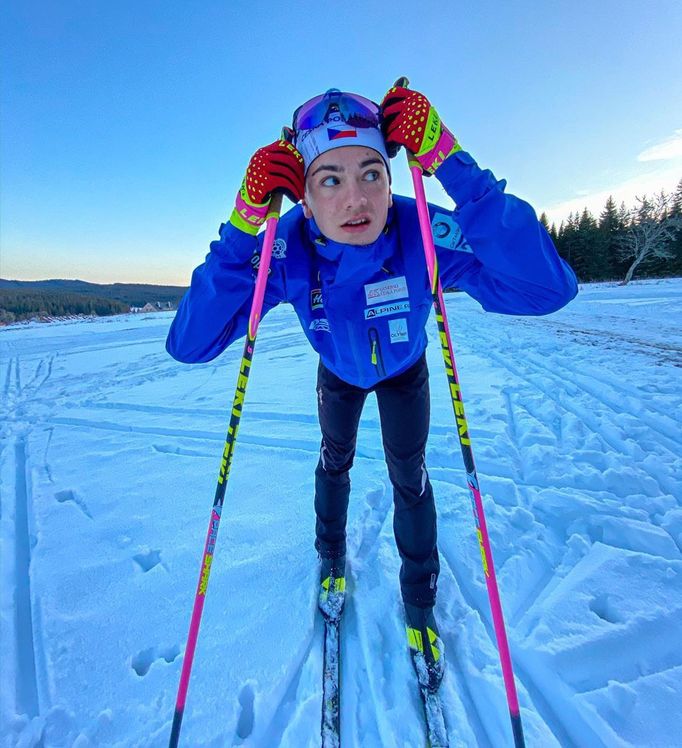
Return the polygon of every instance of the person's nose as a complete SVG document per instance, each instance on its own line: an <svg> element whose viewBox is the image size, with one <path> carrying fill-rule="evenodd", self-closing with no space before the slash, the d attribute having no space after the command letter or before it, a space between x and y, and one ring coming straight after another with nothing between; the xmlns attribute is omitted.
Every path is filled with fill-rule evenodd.
<svg viewBox="0 0 682 748"><path fill-rule="evenodd" d="M367 197L361 184L353 180L351 180L348 186L346 197L346 207L349 211L358 209L359 208L363 208L367 206Z"/></svg>

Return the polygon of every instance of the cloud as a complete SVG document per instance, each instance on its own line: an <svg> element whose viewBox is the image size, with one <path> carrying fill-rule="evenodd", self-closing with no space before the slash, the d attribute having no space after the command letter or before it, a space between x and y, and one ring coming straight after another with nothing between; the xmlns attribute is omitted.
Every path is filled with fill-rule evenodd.
<svg viewBox="0 0 682 748"><path fill-rule="evenodd" d="M637 161L641 163L664 162L647 166L637 166L632 162L635 170L643 170L639 174L620 179L600 189L585 189L576 187L571 191L572 197L541 208L538 201L538 213L544 210L550 222L558 225L567 218L570 213L581 213L586 207L596 218L600 215L608 198L612 196L618 207L623 201L628 208L635 207L637 198L658 193L663 190L669 193L674 192L682 177L682 128L675 130L673 135L647 148L637 155ZM632 167L625 166L624 171L632 173ZM605 184L602 175L601 184Z"/></svg>
<svg viewBox="0 0 682 748"><path fill-rule="evenodd" d="M654 169L648 172L611 185L607 188L585 194L563 201L544 207L544 211L547 215L550 223L555 223L558 227L562 220L566 220L570 213L582 212L585 207L596 217L600 215L609 196L613 197L618 207L622 201L629 208L635 206L637 197L654 194L664 190L669 193L675 191L677 185L682 177L682 169L678 166ZM543 209L540 205L536 205L538 215Z"/></svg>
<svg viewBox="0 0 682 748"><path fill-rule="evenodd" d="M673 135L641 152L637 157L638 161L643 162L674 159L682 156L682 129L677 129Z"/></svg>

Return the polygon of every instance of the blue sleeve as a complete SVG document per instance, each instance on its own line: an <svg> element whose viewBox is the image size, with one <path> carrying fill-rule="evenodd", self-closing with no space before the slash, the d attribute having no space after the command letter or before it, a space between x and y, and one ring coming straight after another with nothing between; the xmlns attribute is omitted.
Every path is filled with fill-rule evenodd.
<svg viewBox="0 0 682 748"><path fill-rule="evenodd" d="M469 153L461 151L452 155L435 172L449 196L457 203L457 209L449 217L461 230L460 240L448 243L437 238L439 217L447 212L430 205L442 287L456 287L470 294L488 311L520 315L539 315L551 313L561 308L574 298L578 289L575 275L569 265L560 258L549 235L529 204L513 195L505 194L506 181L497 181L489 170L481 170Z"/></svg>
<svg viewBox="0 0 682 748"><path fill-rule="evenodd" d="M247 331L263 234L256 237L249 236L229 224L220 226L220 239L211 243L205 262L194 270L190 287L183 297L169 331L165 348L176 360L187 363L206 362L216 357L235 340L245 335ZM272 308L285 299L285 285L281 263L276 267L271 266L260 319Z"/></svg>

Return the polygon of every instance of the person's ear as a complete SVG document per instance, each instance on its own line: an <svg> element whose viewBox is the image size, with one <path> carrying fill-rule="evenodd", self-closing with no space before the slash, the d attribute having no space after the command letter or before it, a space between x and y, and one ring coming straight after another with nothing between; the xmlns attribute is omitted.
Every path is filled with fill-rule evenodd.
<svg viewBox="0 0 682 748"><path fill-rule="evenodd" d="M313 216L313 214L306 200L306 199L305 195L301 200L301 204L303 208L304 217L307 219L311 219Z"/></svg>
<svg viewBox="0 0 682 748"><path fill-rule="evenodd" d="M388 206L389 208L392 207L393 203L393 197L391 188L389 186L388 199Z"/></svg>

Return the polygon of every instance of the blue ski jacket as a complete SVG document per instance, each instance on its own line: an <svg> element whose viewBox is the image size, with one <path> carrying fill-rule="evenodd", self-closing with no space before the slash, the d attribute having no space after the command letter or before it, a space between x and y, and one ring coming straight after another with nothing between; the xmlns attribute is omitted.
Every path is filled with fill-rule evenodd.
<svg viewBox="0 0 682 748"><path fill-rule="evenodd" d="M419 359L428 344L425 329L432 301L415 200L395 195L383 233L371 245L357 246L338 243L323 237L314 220L306 220L300 205L285 213L279 221L261 316L281 302L291 303L306 336L326 367L345 381L366 389L407 369ZM458 207L453 211L430 204L429 208L442 287L457 287L474 297L486 311L518 315L543 315L560 309L577 294L577 281L571 268L559 257L548 234L528 203L504 192L506 181L497 181L489 170L481 170L469 154L461 151L448 157L435 174ZM166 348L175 359L188 363L209 361L246 333L263 236L251 237L228 224L223 224L203 264L197 267L169 331Z"/></svg>

